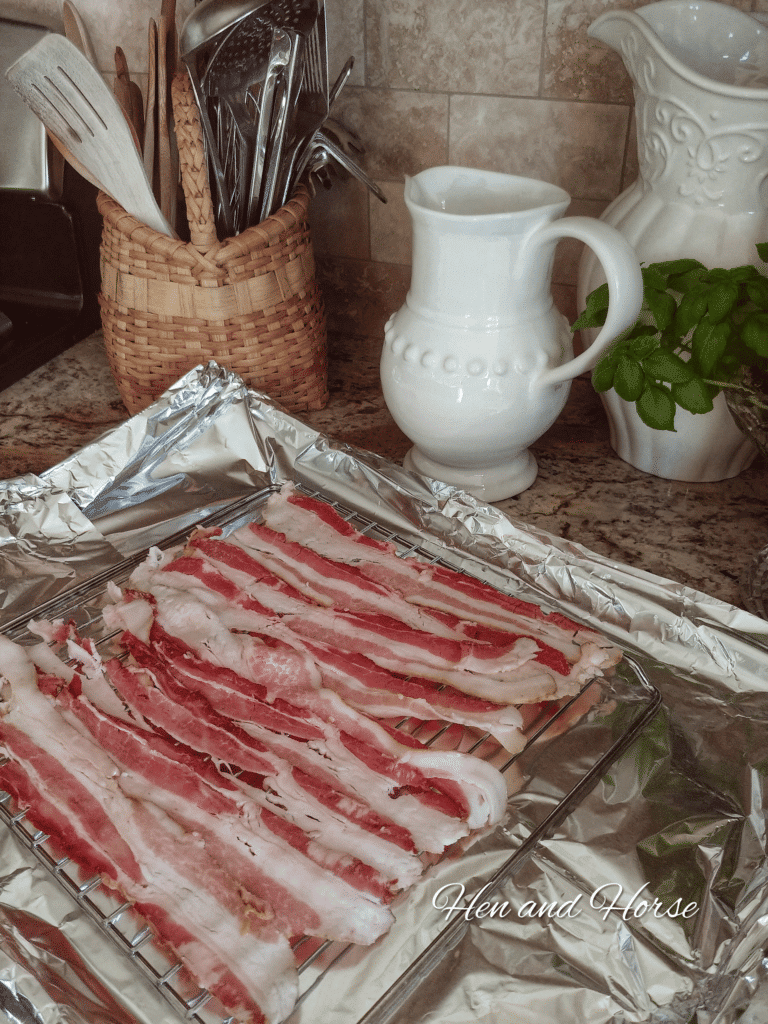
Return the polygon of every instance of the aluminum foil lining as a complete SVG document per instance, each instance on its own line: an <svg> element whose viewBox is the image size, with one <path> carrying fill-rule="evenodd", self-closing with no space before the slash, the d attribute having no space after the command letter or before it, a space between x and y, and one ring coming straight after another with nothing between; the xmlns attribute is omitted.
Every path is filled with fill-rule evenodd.
<svg viewBox="0 0 768 1024"><path fill-rule="evenodd" d="M738 1019L764 978L768 923L768 870L765 808L768 771L768 622L736 608L512 520L453 487L419 478L373 454L351 448L313 430L215 364L192 370L151 407L40 476L0 483L0 623L25 615L49 596L191 525L203 515L267 485L293 479L437 553L448 550L467 570L599 628L635 657L663 696L663 710L567 820L493 897L498 911L459 926L450 952L422 976L406 1000L372 1013L349 996L339 1019L457 1024L506 1020L544 1022L730 1024ZM110 1005L93 999L91 983L124 992L127 980L104 977L104 965L83 965L83 945L73 934L92 925L57 906L56 885L31 880L26 887L12 884L22 870L2 845L0 858L0 1007L22 1006L34 1021L124 1021ZM590 750L566 745L554 781L545 764L523 792L508 831L529 832L589 762ZM427 895L412 923L415 930L450 922ZM356 980L366 971L364 956L351 956L344 968ZM486 868L497 853L480 844L468 853ZM295 1014L297 1020L312 1020L312 993ZM61 953L70 941L76 947L74 966ZM50 936L65 937L51 957Z"/></svg>

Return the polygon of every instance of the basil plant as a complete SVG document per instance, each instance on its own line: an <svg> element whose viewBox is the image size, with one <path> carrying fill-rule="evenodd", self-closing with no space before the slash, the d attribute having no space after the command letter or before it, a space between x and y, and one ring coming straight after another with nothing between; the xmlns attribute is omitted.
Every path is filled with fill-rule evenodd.
<svg viewBox="0 0 768 1024"><path fill-rule="evenodd" d="M593 369L592 382L597 393L613 389L622 398L635 404L640 419L654 430L673 430L677 407L698 415L712 411L714 398L724 388L746 388L741 378L747 369L768 373L768 278L751 264L730 269L708 269L695 259L680 259L643 266L644 304L636 323L619 336ZM573 331L603 326L608 304L608 288L606 283L589 294L584 312L572 326ZM768 264L768 243L757 244L758 257Z"/></svg>

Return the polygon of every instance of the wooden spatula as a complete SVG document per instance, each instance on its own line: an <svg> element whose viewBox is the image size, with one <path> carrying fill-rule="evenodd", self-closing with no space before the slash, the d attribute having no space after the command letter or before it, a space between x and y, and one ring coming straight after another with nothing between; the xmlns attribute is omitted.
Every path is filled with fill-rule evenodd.
<svg viewBox="0 0 768 1024"><path fill-rule="evenodd" d="M94 66L97 66L97 58L87 29L75 5L69 0L64 0L62 7L62 16L66 37L71 41L81 50Z"/></svg>
<svg viewBox="0 0 768 1024"><path fill-rule="evenodd" d="M7 70L6 76L12 86L48 129L86 172L89 180L98 182L100 187L140 221L169 236L174 237L173 230L156 203L130 128L110 89L98 71L74 44L61 35L50 33L42 38Z"/></svg>

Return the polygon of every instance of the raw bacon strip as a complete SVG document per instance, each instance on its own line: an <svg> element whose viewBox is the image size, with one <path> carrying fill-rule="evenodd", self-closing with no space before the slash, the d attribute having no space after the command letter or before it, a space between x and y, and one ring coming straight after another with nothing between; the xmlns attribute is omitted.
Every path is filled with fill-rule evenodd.
<svg viewBox="0 0 768 1024"><path fill-rule="evenodd" d="M268 595L269 607L280 612L301 611L301 604L311 603L353 611L375 611L398 618L417 629L433 632L440 637L461 637L461 620L455 617L431 612L408 603L397 593L368 579L353 566L348 566L325 559L306 548L288 541L281 535L251 523L248 528L262 544L254 548L250 535L234 534L237 543L213 536L209 533L191 535L188 545L191 554L202 556L220 571L229 570L225 574L257 600Z"/></svg>
<svg viewBox="0 0 768 1024"><path fill-rule="evenodd" d="M314 657L322 672L324 686L334 689L349 705L377 718L418 718L426 721L437 720L461 724L491 735L512 754L518 752L525 744L520 711L514 706L507 706L473 697L449 686L438 687L430 680L413 677L396 676L361 655L341 650L327 643L305 640L304 647Z"/></svg>
<svg viewBox="0 0 768 1024"><path fill-rule="evenodd" d="M85 834L89 853L97 868L125 898L132 901L202 983L240 1014L247 1008L249 1021L281 1020L295 1001L296 983L289 943L281 936L257 937L248 908L229 875L205 857L200 859L198 843L178 840L178 831L165 816L153 819L150 830L142 807L126 797L116 783L122 778L118 768L97 745L65 722L36 686L34 665L21 648L0 636L0 664L10 687L6 688L0 721L0 742L16 750L13 771L2 775L4 782L33 771L26 791L36 790L43 807L60 804L58 793L64 793L71 828L55 835L66 853L77 861L84 851L79 836ZM131 834L130 864L114 841L113 829ZM167 853L161 861L154 849L150 855L143 844L151 832ZM98 819L108 818L112 828L89 829L95 807ZM38 803L36 799L28 815L35 825ZM189 863L189 872L183 878L178 872Z"/></svg>
<svg viewBox="0 0 768 1024"><path fill-rule="evenodd" d="M250 523L231 534L230 542L241 546L267 569L309 595L320 604L332 604L336 611L348 611L366 618L399 622L414 633L414 642L422 642L429 636L431 646L453 664L465 663L467 668L491 674L511 671L537 654L539 645L528 637L497 632L491 637L477 639L476 630L465 631L458 617L428 613L414 614L414 607L393 589L371 582L353 566L348 567L324 558L273 530L255 523Z"/></svg>
<svg viewBox="0 0 768 1024"><path fill-rule="evenodd" d="M453 614L465 619L516 632L523 632L560 650L573 666L571 674L581 682L616 664L621 658L621 652L597 632L556 613L546 614L536 605L505 594L475 578L409 557L399 558L394 544L367 537L355 529L326 503L300 494L289 484L280 492L270 496L263 511L263 517L268 526L332 560L354 565L372 581L396 589L408 602Z"/></svg>
<svg viewBox="0 0 768 1024"><path fill-rule="evenodd" d="M487 673L473 656L463 656L461 652L451 648L452 641L441 640L439 645L427 634L420 636L397 621L365 614L343 612L307 611L300 615L283 616L281 621L302 637L323 642L331 636L341 649L361 654L382 668L401 675L423 677L452 686L467 694L503 705L530 703L544 698L551 699L557 695L557 685L552 674L532 659L505 674Z"/></svg>
<svg viewBox="0 0 768 1024"><path fill-rule="evenodd" d="M402 715L407 693L408 715L428 720L439 719L471 726L492 733L510 752L517 752L524 743L519 727L522 718L514 706L479 700L451 686L440 688L433 681L396 677L360 655L322 643L287 637L281 633L292 644L308 651L323 670L323 683L340 694L349 705L376 717ZM253 606L240 587L249 583L246 567L249 560L262 585L258 603L268 616L271 610L277 614L290 610L283 598L285 585L238 547L221 541L207 534L198 550L206 555L215 554L212 565L221 566L240 579L234 580L201 567L198 561L188 558L175 559L164 566L164 573L172 575L180 571L251 610ZM297 593L290 608L305 604ZM271 633L280 632L280 623L270 625ZM144 583L151 586L151 578L145 578ZM277 595L273 606L271 602L272 595Z"/></svg>
<svg viewBox="0 0 768 1024"><path fill-rule="evenodd" d="M225 686L232 682L231 665L238 675L261 683L273 697L275 689L263 664L280 666L280 657L291 659L300 653L266 635L262 638L229 631L231 626L237 629L271 628L274 624L242 609L233 610L228 602L216 594L208 593L204 604L190 594L156 585L151 601L146 603L146 614L155 615L161 628L175 636L205 660L212 660L221 666L221 681ZM304 714L312 713L311 721L323 729L328 740L328 723L335 722L334 733L341 727L364 740L380 745L394 757L400 756L403 747L373 721L350 708L334 693L324 688L317 688L305 677L294 678L291 684L282 683L290 675L284 668L279 668L278 679L294 704L300 704ZM505 801L503 781L495 769L473 757L466 757L466 804L474 809L471 827L478 827L501 815ZM416 765L418 756L423 756L430 765L429 774L434 776L435 759L422 752L407 751L408 758ZM117 605L103 612L111 625L118 626L122 623ZM166 576L161 569L155 577L162 580Z"/></svg>
<svg viewBox="0 0 768 1024"><path fill-rule="evenodd" d="M301 612L269 617L253 607L246 597L234 603L229 599L230 581L203 568L196 559L184 559L170 562L154 573L145 566L140 576L142 584L157 597L163 586L183 588L183 579L187 576L210 590L203 591L201 599L229 630L282 638L286 645L297 647L290 633L321 642L331 636L342 650L360 653L381 667L402 675L415 675L453 686L466 693L504 705L527 703L556 696L556 684L552 673L523 651L521 664L517 665L511 660L498 658L492 653L484 659L491 646L447 638L416 630L397 620L373 613L352 613L308 604ZM255 677L262 685L268 685L267 675ZM222 598L216 604L213 593Z"/></svg>
<svg viewBox="0 0 768 1024"><path fill-rule="evenodd" d="M414 841L406 828L370 808L351 792L338 788L337 768L324 753L317 752L306 742L298 741L288 734L278 735L256 720L237 722L238 726L261 746L293 765L303 765L304 785L313 782L320 790L320 797L327 806L337 809L352 821L370 832L379 834L406 851L415 851ZM140 664L155 672L161 672L166 665L178 682L192 693L211 698L212 705L227 705L226 697L220 696L226 689L221 677L230 678L230 671L184 654L178 643L158 632L150 650L146 645L134 646L130 634L124 634L124 639ZM370 795L373 781L365 778L360 786ZM383 803L390 811L389 798L385 795ZM396 814L400 807L393 807L392 812Z"/></svg>
<svg viewBox="0 0 768 1024"><path fill-rule="evenodd" d="M301 614L305 605L314 603L340 611L349 611L395 619L423 633L460 642L462 652L474 654L485 672L513 671L521 662L533 659L562 676L570 675L571 665L561 651L543 642L505 630L464 620L449 613L417 608L394 590L372 582L356 566L346 566L324 558L270 530L250 523L248 535L239 530L234 536L238 543L225 542L207 531L190 539L188 549L205 560L218 576L187 558L178 558L166 566L167 571L184 572L246 608L268 614ZM256 535L258 545L254 550L252 533Z"/></svg>

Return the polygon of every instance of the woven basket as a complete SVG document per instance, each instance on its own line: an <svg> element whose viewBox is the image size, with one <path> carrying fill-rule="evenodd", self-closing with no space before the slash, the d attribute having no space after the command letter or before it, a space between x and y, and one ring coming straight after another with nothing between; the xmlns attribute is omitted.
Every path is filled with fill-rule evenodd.
<svg viewBox="0 0 768 1024"><path fill-rule="evenodd" d="M174 77L172 90L176 136L191 239L188 243L157 233L128 214L119 204L101 192L97 204L103 219L100 300L105 349L123 401L131 415L146 407L189 369L212 360L243 377L249 386L266 393L294 412L323 408L327 401L327 345L324 307L315 277L315 267L307 216L310 193L301 186L283 208L260 224L221 242L216 239L211 198L206 175L201 129L186 72Z"/></svg>

